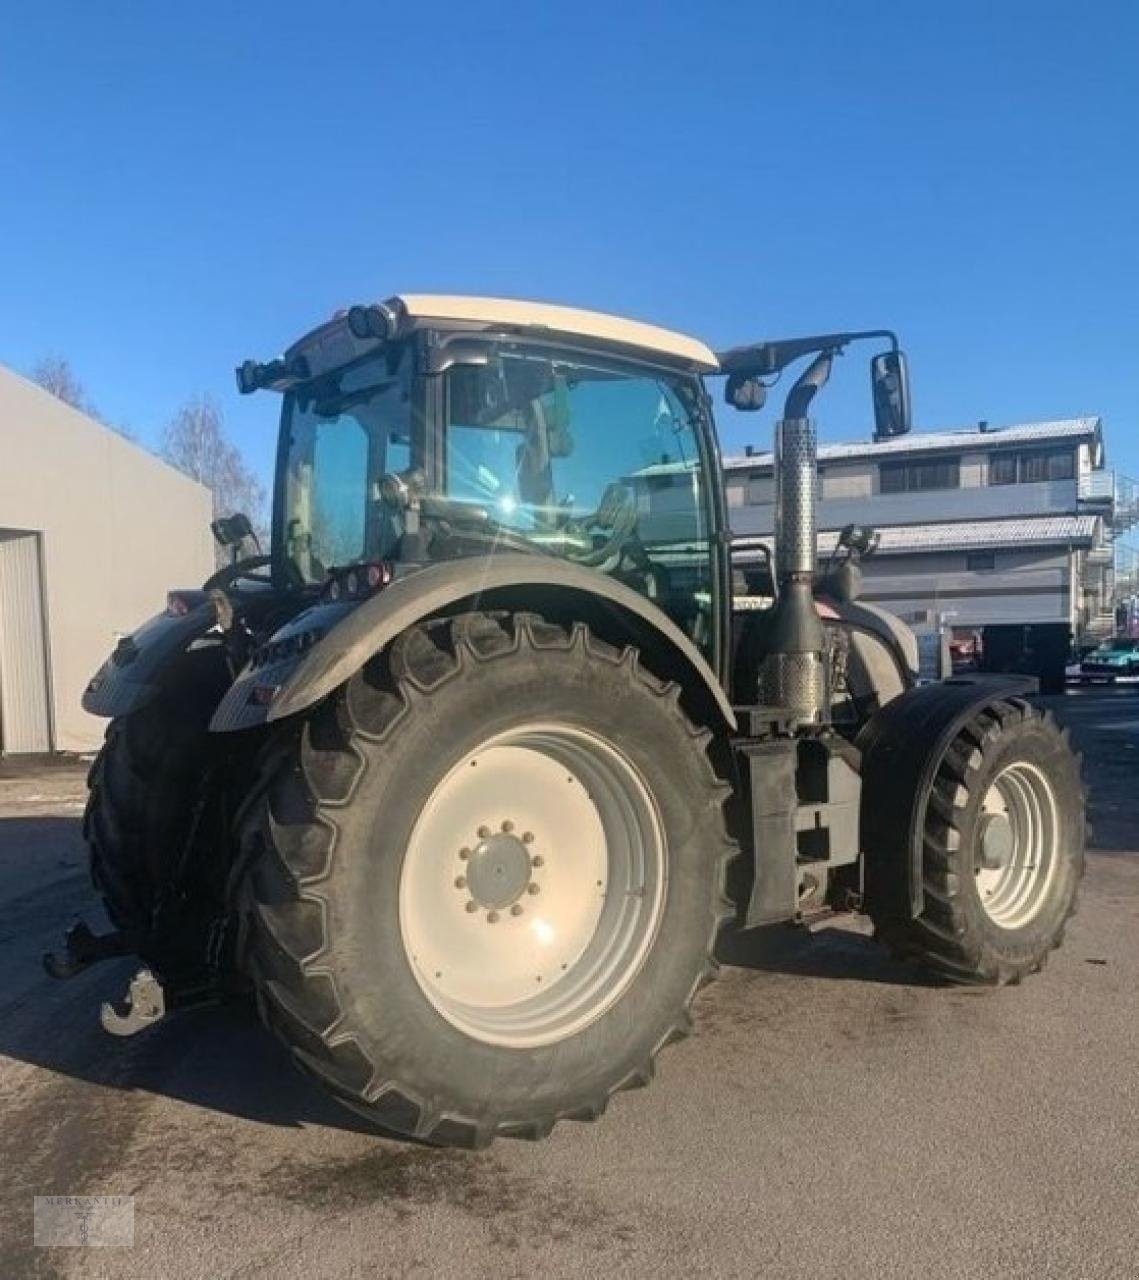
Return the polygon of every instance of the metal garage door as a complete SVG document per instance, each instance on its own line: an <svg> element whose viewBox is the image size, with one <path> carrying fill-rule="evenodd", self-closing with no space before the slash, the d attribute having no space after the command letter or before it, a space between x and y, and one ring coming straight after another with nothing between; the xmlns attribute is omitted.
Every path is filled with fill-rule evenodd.
<svg viewBox="0 0 1139 1280"><path fill-rule="evenodd" d="M13 754L47 752L52 749L51 722L40 547L38 534L0 530L0 751Z"/></svg>

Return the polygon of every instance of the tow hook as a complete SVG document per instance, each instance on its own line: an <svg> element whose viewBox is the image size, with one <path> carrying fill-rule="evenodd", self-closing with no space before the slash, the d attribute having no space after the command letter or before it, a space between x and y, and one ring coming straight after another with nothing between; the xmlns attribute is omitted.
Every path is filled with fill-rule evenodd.
<svg viewBox="0 0 1139 1280"><path fill-rule="evenodd" d="M119 1037L132 1036L161 1020L166 1014L165 994L162 986L150 969L144 967L137 971L129 985L122 1011L110 1002L103 1002L100 1011L100 1022L105 1031Z"/></svg>

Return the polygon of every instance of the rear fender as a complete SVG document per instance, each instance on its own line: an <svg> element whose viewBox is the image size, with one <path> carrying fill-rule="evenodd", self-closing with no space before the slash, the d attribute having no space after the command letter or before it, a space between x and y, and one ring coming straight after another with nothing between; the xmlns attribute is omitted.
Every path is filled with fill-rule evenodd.
<svg viewBox="0 0 1139 1280"><path fill-rule="evenodd" d="M132 714L157 696L173 666L192 644L207 634L217 623L216 609L212 601L205 601L181 615L162 613L152 618L136 631L120 640L111 655L90 681L82 698L83 709L92 715L109 718Z"/></svg>
<svg viewBox="0 0 1139 1280"><path fill-rule="evenodd" d="M359 606L323 605L304 612L271 638L251 659L219 705L210 727L215 732L235 731L285 719L311 707L334 690L408 628L425 619L466 609L528 609L563 622L585 621L606 641L635 644L642 652L647 666L663 678L678 680L692 714L708 724L734 730L736 717L718 679L696 646L657 606L625 585L597 572L537 555L501 553L483 559L450 561L411 570Z"/></svg>
<svg viewBox="0 0 1139 1280"><path fill-rule="evenodd" d="M856 743L862 753L861 846L866 858L866 894L918 917L924 908L923 837L928 800L938 766L956 735L980 709L1000 699L1036 693L1037 681L1029 676L972 675L912 688L883 707L863 728Z"/></svg>

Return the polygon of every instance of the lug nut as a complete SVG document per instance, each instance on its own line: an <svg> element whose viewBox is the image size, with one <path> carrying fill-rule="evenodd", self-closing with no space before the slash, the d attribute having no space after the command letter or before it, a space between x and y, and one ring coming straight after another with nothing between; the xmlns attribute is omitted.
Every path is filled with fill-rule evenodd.
<svg viewBox="0 0 1139 1280"><path fill-rule="evenodd" d="M517 917L523 913L523 909L521 905L515 902L510 909L511 915Z"/></svg>
<svg viewBox="0 0 1139 1280"><path fill-rule="evenodd" d="M454 883L456 889L462 889L466 887L467 881L464 876L459 876L455 878Z"/></svg>
<svg viewBox="0 0 1139 1280"><path fill-rule="evenodd" d="M483 825L478 828L477 833L478 837L484 840L490 837L492 833L489 827Z"/></svg>
<svg viewBox="0 0 1139 1280"><path fill-rule="evenodd" d="M467 860L471 855L471 851L468 847L464 847L459 850L458 857L462 860Z"/></svg>
<svg viewBox="0 0 1139 1280"><path fill-rule="evenodd" d="M478 904L473 900L469 900L466 904L466 911L469 913L475 913L478 909Z"/></svg>
<svg viewBox="0 0 1139 1280"><path fill-rule="evenodd" d="M524 843L528 844L533 842L535 838L533 832L527 831L523 833L521 838Z"/></svg>
<svg viewBox="0 0 1139 1280"><path fill-rule="evenodd" d="M501 823L501 830L505 833L511 833L514 829L514 824L511 820L507 819Z"/></svg>
<svg viewBox="0 0 1139 1280"><path fill-rule="evenodd" d="M540 891L540 886L532 881L527 887L527 892L532 895L537 895Z"/></svg>
<svg viewBox="0 0 1139 1280"><path fill-rule="evenodd" d="M493 924L497 922L499 918L499 913L493 910L487 913L486 920L488 924Z"/></svg>
<svg viewBox="0 0 1139 1280"><path fill-rule="evenodd" d="M544 858L540 855L535 855L531 860L531 865L536 868L539 868L544 865Z"/></svg>

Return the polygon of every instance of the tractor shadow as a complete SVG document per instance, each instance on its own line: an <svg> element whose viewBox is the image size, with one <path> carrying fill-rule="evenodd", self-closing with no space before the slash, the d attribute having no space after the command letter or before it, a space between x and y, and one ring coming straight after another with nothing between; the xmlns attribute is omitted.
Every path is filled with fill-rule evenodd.
<svg viewBox="0 0 1139 1280"><path fill-rule="evenodd" d="M67 927L81 914L98 933L109 927L86 876L86 863L77 818L21 816L0 819L0 1056L102 1088L174 1099L204 1109L283 1128L314 1125L382 1137L390 1136L337 1103L298 1072L286 1050L260 1025L251 1001L238 1000L218 1006L172 1012L164 1021L126 1040L110 1036L99 1025L100 1002L121 999L138 962L130 958L102 962L66 981L49 979L42 967L42 953L60 946ZM25 860L25 874L19 874L18 863Z"/></svg>
<svg viewBox="0 0 1139 1280"><path fill-rule="evenodd" d="M716 956L722 964L755 971L776 974L897 986L938 988L947 984L913 965L896 960L869 935L837 923L814 932L792 925L776 925L745 930L733 925L725 929L717 943Z"/></svg>

